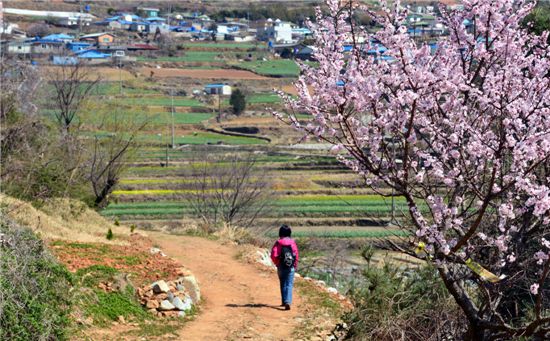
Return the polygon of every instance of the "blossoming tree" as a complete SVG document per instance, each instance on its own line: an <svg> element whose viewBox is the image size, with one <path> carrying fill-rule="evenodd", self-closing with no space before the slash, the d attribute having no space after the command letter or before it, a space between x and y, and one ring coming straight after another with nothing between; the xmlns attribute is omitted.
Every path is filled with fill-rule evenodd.
<svg viewBox="0 0 550 341"><path fill-rule="evenodd" d="M521 28L522 21L534 4L510 0L465 0L463 10L450 10L441 5L442 21L449 33L433 47L416 41L405 28L407 11L397 3L371 15L381 28L372 34L353 21L355 10L370 11L351 1L328 0L329 15L318 10L316 23L311 23L317 48L315 55L319 66L305 67L297 83L299 99L286 98L290 114L279 116L307 134L334 145L331 150L349 167L365 178L367 185L387 196L388 188L406 199L408 211L398 226L411 231L406 243L394 243L394 247L433 263L446 287L462 310L470 326L466 335L468 339L505 339L520 336L546 337L550 335L549 285L550 261L550 184L550 64L547 34L536 36ZM308 113L312 116L308 122L298 121L297 114Z"/></svg>

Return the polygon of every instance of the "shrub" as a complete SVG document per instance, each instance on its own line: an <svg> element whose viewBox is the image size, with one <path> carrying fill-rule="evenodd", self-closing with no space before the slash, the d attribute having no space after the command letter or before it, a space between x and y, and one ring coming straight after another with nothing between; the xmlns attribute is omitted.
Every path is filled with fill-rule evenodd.
<svg viewBox="0 0 550 341"><path fill-rule="evenodd" d="M368 264L363 273L362 281L355 288L351 289L351 296L354 303L354 309L344 315L344 320L350 327L347 338L355 340L394 340L398 339L413 340L429 340L458 339L466 329L466 322L460 313L460 309L446 291L445 287L434 268L427 266L416 269L405 270L395 264L387 263L381 268ZM369 260L372 255L372 249L368 248L362 253L365 259Z"/></svg>
<svg viewBox="0 0 550 341"><path fill-rule="evenodd" d="M136 229L136 225L135 224L131 224L130 228L130 232L133 233L134 233L135 229Z"/></svg>
<svg viewBox="0 0 550 341"><path fill-rule="evenodd" d="M31 230L18 226L0 217L0 340L62 340L67 339L66 328L69 323L69 316L71 297L69 293L69 287L72 281L72 277L65 267L56 262L47 250L42 241L34 235Z"/></svg>
<svg viewBox="0 0 550 341"><path fill-rule="evenodd" d="M230 101L229 101L235 115L239 115L245 110L246 104L246 100L245 96L240 89L235 89L232 93L230 97Z"/></svg>
<svg viewBox="0 0 550 341"><path fill-rule="evenodd" d="M106 235L106 239L108 240L112 240L114 235L113 234L112 230L110 229L112 228L109 228L107 233Z"/></svg>

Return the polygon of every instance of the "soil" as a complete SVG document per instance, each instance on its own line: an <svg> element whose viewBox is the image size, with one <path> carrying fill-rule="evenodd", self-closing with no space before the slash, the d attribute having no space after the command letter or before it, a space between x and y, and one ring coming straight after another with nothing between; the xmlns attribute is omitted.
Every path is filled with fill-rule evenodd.
<svg viewBox="0 0 550 341"><path fill-rule="evenodd" d="M227 79L250 80L266 80L270 78L261 76L249 71L242 70L220 69L191 69L169 68L159 68L161 69L146 67L142 67L137 70L143 75L149 77L153 72L153 78L156 79L160 78L183 77L188 77L196 79Z"/></svg>
<svg viewBox="0 0 550 341"><path fill-rule="evenodd" d="M169 257L164 257L159 253L151 254L150 250L152 246L150 239L144 236L134 233L127 238L129 245L90 244L76 243L72 243L60 240L54 240L50 241L50 248L58 259L72 272L95 265L102 265L112 267L123 273L131 274L131 279L134 285L139 286L150 284L160 279L169 280L173 280L179 278L179 271L183 266Z"/></svg>
<svg viewBox="0 0 550 341"><path fill-rule="evenodd" d="M167 235L160 233L151 233L150 237L158 244L165 253L186 265L198 279L204 301L199 314L196 319L186 324L180 332L180 340L293 340L295 329L299 328L301 319L305 314L301 306L302 301L295 289L293 306L290 311L285 311L279 306L280 302L279 284L276 273L267 271L251 264L244 263L238 260L239 249L232 245L222 245L217 242L197 237Z"/></svg>

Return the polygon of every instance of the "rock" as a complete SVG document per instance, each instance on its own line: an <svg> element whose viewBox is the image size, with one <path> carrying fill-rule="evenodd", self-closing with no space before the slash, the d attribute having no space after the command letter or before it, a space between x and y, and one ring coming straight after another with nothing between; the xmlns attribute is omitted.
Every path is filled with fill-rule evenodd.
<svg viewBox="0 0 550 341"><path fill-rule="evenodd" d="M179 283L176 287L177 291L179 292L183 292L185 290L184 286L183 286L180 284Z"/></svg>
<svg viewBox="0 0 550 341"><path fill-rule="evenodd" d="M332 294L338 294L338 290L337 289L333 287L329 287L328 289L327 287L327 292L331 293Z"/></svg>
<svg viewBox="0 0 550 341"><path fill-rule="evenodd" d="M321 280L317 280L316 283L317 285L321 286L325 286L326 284L325 282Z"/></svg>
<svg viewBox="0 0 550 341"><path fill-rule="evenodd" d="M154 297L159 301L163 301L162 300L168 299L168 294L166 293L160 293L162 294L158 294Z"/></svg>
<svg viewBox="0 0 550 341"><path fill-rule="evenodd" d="M153 292L156 293L165 293L169 291L169 287L168 286L164 280L159 280L153 284Z"/></svg>
<svg viewBox="0 0 550 341"><path fill-rule="evenodd" d="M309 277L307 276L303 278L305 279L303 280L307 281L311 281L312 279Z"/></svg>
<svg viewBox="0 0 550 341"><path fill-rule="evenodd" d="M160 305L158 309L162 311L167 311L175 309L175 306L167 300L163 300L160 304Z"/></svg>
<svg viewBox="0 0 550 341"><path fill-rule="evenodd" d="M295 277L300 278L302 277L299 273L295 273Z"/></svg>
<svg viewBox="0 0 550 341"><path fill-rule="evenodd" d="M179 311L178 314L178 316L182 318L186 316L186 315L185 311Z"/></svg>
<svg viewBox="0 0 550 341"><path fill-rule="evenodd" d="M183 276L183 277L192 275L192 273L188 270L184 268L179 268L176 272L178 276Z"/></svg>
<svg viewBox="0 0 550 341"><path fill-rule="evenodd" d="M173 301L175 297L173 293L172 292L168 292L167 295L167 300L172 303L173 303Z"/></svg>
<svg viewBox="0 0 550 341"><path fill-rule="evenodd" d="M176 308L177 309L181 311L187 311L191 309L192 309L193 303L192 299L188 296L183 299L183 300L178 297L175 297L173 303L172 301L173 304Z"/></svg>
<svg viewBox="0 0 550 341"><path fill-rule="evenodd" d="M152 315L157 315L157 309L148 309L148 312L154 314Z"/></svg>
<svg viewBox="0 0 550 341"><path fill-rule="evenodd" d="M146 303L146 308L151 309L157 309L159 306L160 305L158 301L156 300L148 300Z"/></svg>
<svg viewBox="0 0 550 341"><path fill-rule="evenodd" d="M163 257L164 257L167 255L165 254L158 248L152 247L150 250L150 252L152 255L159 254Z"/></svg>
<svg viewBox="0 0 550 341"><path fill-rule="evenodd" d="M194 303L198 303L199 302L201 297L199 285L194 275L190 275L181 278L178 280L189 292L189 294Z"/></svg>
<svg viewBox="0 0 550 341"><path fill-rule="evenodd" d="M120 315L119 315L117 319L119 323L124 324L126 323L124 316Z"/></svg>
<svg viewBox="0 0 550 341"><path fill-rule="evenodd" d="M151 289L147 291L142 295L145 297L149 298L153 296L153 292Z"/></svg>

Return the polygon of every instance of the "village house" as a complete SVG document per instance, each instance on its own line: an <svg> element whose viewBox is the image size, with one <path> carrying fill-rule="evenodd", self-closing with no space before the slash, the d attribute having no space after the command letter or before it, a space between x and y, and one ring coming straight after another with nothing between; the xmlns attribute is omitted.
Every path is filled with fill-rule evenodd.
<svg viewBox="0 0 550 341"><path fill-rule="evenodd" d="M82 41L95 43L93 44L111 44L113 43L115 39L114 35L113 35L109 33L103 32L101 33L96 33L85 35L79 38Z"/></svg>
<svg viewBox="0 0 550 341"><path fill-rule="evenodd" d="M211 84L207 84L204 89L204 92L209 95L231 95L232 91L232 89L230 85L219 83L215 83Z"/></svg>
<svg viewBox="0 0 550 341"><path fill-rule="evenodd" d="M279 19L274 21L271 19L266 19L268 20L262 21L257 26L257 39L267 41L272 41L275 43L293 43L292 32L292 23L288 22L284 22Z"/></svg>
<svg viewBox="0 0 550 341"><path fill-rule="evenodd" d="M32 46L30 42L26 40L21 40L23 41L12 41L7 43L7 52L8 54L19 55L29 55L31 52L31 46Z"/></svg>
<svg viewBox="0 0 550 341"><path fill-rule="evenodd" d="M158 17L160 13L160 9L156 8L148 7L137 7L136 11L138 14L143 13L142 17Z"/></svg>

